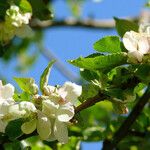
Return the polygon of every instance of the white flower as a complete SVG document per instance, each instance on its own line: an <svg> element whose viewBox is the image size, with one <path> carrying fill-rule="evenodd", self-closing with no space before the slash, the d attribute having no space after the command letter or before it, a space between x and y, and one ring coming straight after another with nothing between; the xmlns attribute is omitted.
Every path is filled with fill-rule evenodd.
<svg viewBox="0 0 150 150"><path fill-rule="evenodd" d="M49 100L44 100L43 103L43 107L42 112L47 116L48 116L53 123L52 128L52 133L47 140L53 140L57 139L59 142L63 143L67 143L68 139L68 135L67 122L69 122L69 120L73 118L74 114L74 108L71 103L67 103L63 105L60 105L56 104L53 102Z"/></svg>
<svg viewBox="0 0 150 150"><path fill-rule="evenodd" d="M0 103L6 100L8 101L12 101L14 99L12 98L14 94L14 86L13 86L10 84L3 85L1 79L0 81Z"/></svg>
<svg viewBox="0 0 150 150"><path fill-rule="evenodd" d="M140 24L139 29L139 33L144 34L145 34L145 35L150 37L150 24L148 23L144 24L146 23L142 24Z"/></svg>
<svg viewBox="0 0 150 150"><path fill-rule="evenodd" d="M123 41L125 48L129 51L128 55L130 60L134 62L139 61L137 62L141 62L144 55L145 54L146 54L150 53L150 41L149 37L148 37L143 34L138 33L133 31L129 31L131 32L126 32L124 36L123 37Z"/></svg>
<svg viewBox="0 0 150 150"><path fill-rule="evenodd" d="M0 82L0 132L3 132L4 134L5 130L5 129L7 125L8 124L7 119L3 119L6 118L7 118L8 112L9 112L9 108L13 103L14 105L14 101L12 97L13 97L14 93L14 87L10 84L3 85L1 79Z"/></svg>
<svg viewBox="0 0 150 150"><path fill-rule="evenodd" d="M28 134L32 133L36 128L37 130L37 131L41 139L44 140L48 139L51 133L51 122L49 118L42 112L38 110L37 113L37 118L33 118L33 119L29 121L24 123L21 127L21 131L22 129L23 133Z"/></svg>
<svg viewBox="0 0 150 150"><path fill-rule="evenodd" d="M13 120L16 119L24 117L28 117L35 113L36 113L36 109L33 103L25 101L21 101L23 102L16 103L10 106L9 109L9 113L11 116L11 117Z"/></svg>
<svg viewBox="0 0 150 150"><path fill-rule="evenodd" d="M65 84L60 88L58 90L59 95L61 95L61 96L64 100L68 100L66 101L73 103L71 104L75 104L76 101L79 96L81 95L82 91L82 87L74 83L70 82L65 82Z"/></svg>
<svg viewBox="0 0 150 150"><path fill-rule="evenodd" d="M14 5L12 5L6 12L6 19L5 17L6 22L8 22L12 24L12 25L16 27L20 27L24 24L28 24L32 14L28 12L29 13L22 13L19 8L18 6Z"/></svg>
<svg viewBox="0 0 150 150"><path fill-rule="evenodd" d="M23 124L21 128L23 132L23 133L28 134L32 133L36 128L37 130L37 131L41 139L44 140L52 141L57 139L59 142L63 143L67 143L68 139L68 131L67 126L68 122L72 119L75 113L73 104L81 94L82 90L82 87L73 83L69 82L66 82L62 87L58 88L49 85L44 87L44 95L41 96L42 106L41 110L37 110L37 118L35 118Z"/></svg>
<svg viewBox="0 0 150 150"><path fill-rule="evenodd" d="M81 94L82 92L82 88L81 86L71 82L65 82L65 83L62 87L58 88L51 86L47 85L49 86L44 87L44 91L47 96L53 96L51 97L55 96L58 97L59 102L57 103L61 102L59 103L63 103L72 102L70 103L75 104L77 99Z"/></svg>
<svg viewBox="0 0 150 150"><path fill-rule="evenodd" d="M33 35L32 29L26 24L29 24L29 20L31 19L32 14L30 12L24 13L21 12L18 6L14 5L12 5L6 12L5 18L5 22L1 22L0 25L0 42L4 45L8 43L15 35L22 38L28 37L32 37Z"/></svg>

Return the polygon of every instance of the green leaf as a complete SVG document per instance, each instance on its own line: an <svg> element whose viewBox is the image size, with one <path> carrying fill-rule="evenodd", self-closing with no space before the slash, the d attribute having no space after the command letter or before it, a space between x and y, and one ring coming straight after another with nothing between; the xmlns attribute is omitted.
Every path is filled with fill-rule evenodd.
<svg viewBox="0 0 150 150"><path fill-rule="evenodd" d="M139 66L136 71L135 74L138 78L146 83L150 83L150 65L148 64L143 64Z"/></svg>
<svg viewBox="0 0 150 150"><path fill-rule="evenodd" d="M96 79L99 80L99 76L97 72L92 71L84 69L80 69L80 75L86 80L91 82L91 81Z"/></svg>
<svg viewBox="0 0 150 150"><path fill-rule="evenodd" d="M59 150L80 150L80 139L74 136L71 136L69 139L68 143L66 144L57 144L58 147L56 148Z"/></svg>
<svg viewBox="0 0 150 150"><path fill-rule="evenodd" d="M33 78L20 78L14 77L14 79L22 90L27 93L32 94L37 94L38 90L37 86L35 86L35 82Z"/></svg>
<svg viewBox="0 0 150 150"><path fill-rule="evenodd" d="M82 102L88 99L89 98L91 98L97 95L99 91L99 88L92 84L84 84L86 85L82 85L82 93L80 97L79 98L80 102Z"/></svg>
<svg viewBox="0 0 150 150"><path fill-rule="evenodd" d="M119 37L115 36L107 36L99 40L95 43L94 42L94 46L93 44L95 50L101 52L105 52L114 53L121 52L121 43L119 39Z"/></svg>
<svg viewBox="0 0 150 150"><path fill-rule="evenodd" d="M27 0L14 0L14 2L13 0L14 4L18 6L23 13L30 12L32 12L32 8L30 4Z"/></svg>
<svg viewBox="0 0 150 150"><path fill-rule="evenodd" d="M47 20L52 18L52 15L50 11L45 4L44 1L40 0L28 0L30 3L32 7L33 11L33 16L41 20Z"/></svg>
<svg viewBox="0 0 150 150"><path fill-rule="evenodd" d="M30 94L26 92L22 92L21 94L19 93L20 94L16 93L13 95L13 99L16 101L30 101L31 99L31 98Z"/></svg>
<svg viewBox="0 0 150 150"><path fill-rule="evenodd" d="M122 19L114 18L115 19L116 27L118 33L122 38L123 36L125 33L125 32L133 30L132 31L138 32L138 28L139 28L137 24L131 21Z"/></svg>
<svg viewBox="0 0 150 150"><path fill-rule="evenodd" d="M4 20L7 8L8 9L9 9L9 5L8 0L0 0L0 21L3 20Z"/></svg>
<svg viewBox="0 0 150 150"><path fill-rule="evenodd" d="M40 89L43 93L43 87L47 85L48 84L48 80L52 66L55 62L55 60L52 60L48 65L42 74L40 78Z"/></svg>
<svg viewBox="0 0 150 150"><path fill-rule="evenodd" d="M4 146L5 150L22 150L21 146L21 142L17 141L16 141L9 143L5 143Z"/></svg>
<svg viewBox="0 0 150 150"><path fill-rule="evenodd" d="M18 120L10 121L5 130L6 135L8 136L10 140L14 140L21 136L23 134L21 130L21 126L23 123L23 119L16 119Z"/></svg>
<svg viewBox="0 0 150 150"><path fill-rule="evenodd" d="M91 58L85 57L87 58L80 57L78 59L74 60L67 61L70 63L78 67L90 70L94 70L105 69L111 68L121 65L126 64L127 58L127 57L126 53L112 53L114 54L106 55L96 56Z"/></svg>

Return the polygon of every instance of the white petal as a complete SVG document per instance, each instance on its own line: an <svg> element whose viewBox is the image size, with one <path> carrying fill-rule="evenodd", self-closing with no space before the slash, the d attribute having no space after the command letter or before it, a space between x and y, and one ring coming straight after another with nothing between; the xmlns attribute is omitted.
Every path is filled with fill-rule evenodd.
<svg viewBox="0 0 150 150"><path fill-rule="evenodd" d="M136 40L136 34L138 34L132 31L129 32L126 32L124 36L123 37L123 43L126 49L130 52L137 51L138 47L137 43L139 42Z"/></svg>
<svg viewBox="0 0 150 150"><path fill-rule="evenodd" d="M19 103L20 110L25 110L27 113L32 112L36 112L36 108L33 103L25 101L23 101Z"/></svg>
<svg viewBox="0 0 150 150"><path fill-rule="evenodd" d="M38 114L37 129L37 131L41 139L44 140L48 139L49 135L50 137L51 131L51 123L47 116L43 114L43 113L39 111Z"/></svg>
<svg viewBox="0 0 150 150"><path fill-rule="evenodd" d="M139 53L141 52L135 51L133 52L128 53L129 60L134 63L141 62L143 57L143 54Z"/></svg>
<svg viewBox="0 0 150 150"><path fill-rule="evenodd" d="M61 122L56 119L54 126L54 134L56 138L59 142L64 144L68 142L68 131L66 123Z"/></svg>
<svg viewBox="0 0 150 150"><path fill-rule="evenodd" d="M2 87L2 83L1 82L0 89L0 98L4 99L8 99L12 98L12 97L14 94L14 86L10 85L12 84L7 84L3 86Z"/></svg>
<svg viewBox="0 0 150 150"><path fill-rule="evenodd" d="M65 83L59 90L59 94L62 95L65 93L66 93L66 95L65 99L68 101L69 101L74 104L78 97L81 95L82 91L82 87L81 86L74 83L69 82L65 82Z"/></svg>
<svg viewBox="0 0 150 150"><path fill-rule="evenodd" d="M34 119L28 122L24 122L26 123L22 124L21 129L23 133L28 134L32 133L36 128L36 119Z"/></svg>
<svg viewBox="0 0 150 150"><path fill-rule="evenodd" d="M57 105L53 102L49 100L45 100L41 103L43 104L42 111L44 114L45 114L49 117L55 117L57 109L58 109L59 105Z"/></svg>
<svg viewBox="0 0 150 150"><path fill-rule="evenodd" d="M138 48L140 53L143 54L147 54L148 53L150 49L150 45L147 37L141 37L138 43Z"/></svg>
<svg viewBox="0 0 150 150"><path fill-rule="evenodd" d="M50 95L56 91L57 93L57 91L56 87L48 85L49 86L44 86L44 94L49 96Z"/></svg>
<svg viewBox="0 0 150 150"><path fill-rule="evenodd" d="M68 104L60 106L60 107L57 112L57 117L59 121L63 122L67 122L71 119L73 118L74 114L74 107L72 106L68 103Z"/></svg>
<svg viewBox="0 0 150 150"><path fill-rule="evenodd" d="M50 122L51 120L51 124L52 128L51 133L47 140L45 141L55 141L56 139L55 135L54 134L54 127L55 119L51 119Z"/></svg>
<svg viewBox="0 0 150 150"><path fill-rule="evenodd" d="M6 101L5 101L1 103L0 106L0 114L2 115L6 115L9 111L10 104Z"/></svg>
<svg viewBox="0 0 150 150"><path fill-rule="evenodd" d="M11 114L12 118L10 119L14 119L12 120L23 117L26 113L27 112L23 109L20 109L19 103L17 104L15 104L10 106L8 112L9 110L9 114Z"/></svg>

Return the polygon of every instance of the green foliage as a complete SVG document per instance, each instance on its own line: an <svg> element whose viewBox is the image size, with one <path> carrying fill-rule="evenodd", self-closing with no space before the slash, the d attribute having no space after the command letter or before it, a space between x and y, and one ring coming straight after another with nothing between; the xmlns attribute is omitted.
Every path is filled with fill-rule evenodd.
<svg viewBox="0 0 150 150"><path fill-rule="evenodd" d="M14 79L22 90L27 93L32 94L36 94L38 90L36 86L35 87L35 82L33 78L20 78L14 77Z"/></svg>
<svg viewBox="0 0 150 150"><path fill-rule="evenodd" d="M76 138L78 137L72 136L71 136L69 140L68 144L57 144L58 146L57 145L58 149L59 150L80 150L80 139Z"/></svg>
<svg viewBox="0 0 150 150"><path fill-rule="evenodd" d="M84 84L86 85L82 85L82 93L80 97L79 98L80 102L82 102L88 99L89 98L91 98L97 95L99 91L99 88L92 84Z"/></svg>
<svg viewBox="0 0 150 150"><path fill-rule="evenodd" d="M150 65L148 64L142 64L144 65L140 65L137 69L135 73L136 76L141 80L146 83L150 83Z"/></svg>
<svg viewBox="0 0 150 150"><path fill-rule="evenodd" d="M90 58L86 57L88 58L79 57L79 58L75 60L71 60L68 62L78 67L83 68L90 70L95 70L106 69L114 67L120 65L126 64L126 61L127 57L125 53L116 53L108 55L96 56L92 58Z"/></svg>
<svg viewBox="0 0 150 150"><path fill-rule="evenodd" d="M0 0L0 21L3 20L4 20L6 11L9 7L9 5L8 0ZM1 48L0 47L0 49L1 49Z"/></svg>
<svg viewBox="0 0 150 150"><path fill-rule="evenodd" d="M23 122L23 119L18 119L10 122L9 123L6 128L5 131L6 135L8 136L10 140L14 140L21 136L23 134L21 130L21 126Z"/></svg>
<svg viewBox="0 0 150 150"><path fill-rule="evenodd" d="M138 32L138 25L135 23L131 21L123 19L114 18L116 23L116 29L118 33L122 38L123 36L125 33L125 32L133 30L132 31Z"/></svg>
<svg viewBox="0 0 150 150"><path fill-rule="evenodd" d="M48 83L48 81L51 69L52 66L55 62L55 60L54 60L50 62L42 74L40 80L40 90L43 92L44 85L45 87Z"/></svg>
<svg viewBox="0 0 150 150"><path fill-rule="evenodd" d="M22 150L21 146L21 142L17 141L13 141L15 142L5 144L4 146L5 150L15 150L13 149L18 150Z"/></svg>
<svg viewBox="0 0 150 150"><path fill-rule="evenodd" d="M26 92L22 92L21 94L16 93L18 94L15 93L13 97L15 99L13 100L20 101L30 101L31 99L31 98L30 94Z"/></svg>
<svg viewBox="0 0 150 150"><path fill-rule="evenodd" d="M84 69L80 69L80 72L81 78L82 76L85 80L90 81L97 79L98 81L99 77L99 74L95 71L88 70Z"/></svg>
<svg viewBox="0 0 150 150"><path fill-rule="evenodd" d="M99 40L95 43L94 43L93 47L94 45L94 49L100 52L117 53L122 51L121 49L121 45L120 47L121 41L120 43L119 37L115 36L107 36Z"/></svg>
<svg viewBox="0 0 150 150"><path fill-rule="evenodd" d="M28 0L30 3L32 7L33 11L33 16L40 19L41 20L48 20L52 18L52 15L50 11L47 7L43 1L44 0L35 0L37 1L33 0Z"/></svg>
<svg viewBox="0 0 150 150"><path fill-rule="evenodd" d="M23 13L30 12L32 12L32 8L29 2L27 1L29 0L13 0L14 4L18 6Z"/></svg>

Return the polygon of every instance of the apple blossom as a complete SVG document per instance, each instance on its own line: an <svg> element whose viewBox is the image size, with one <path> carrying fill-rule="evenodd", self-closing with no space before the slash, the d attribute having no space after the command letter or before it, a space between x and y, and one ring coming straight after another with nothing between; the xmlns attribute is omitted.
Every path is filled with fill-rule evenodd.
<svg viewBox="0 0 150 150"><path fill-rule="evenodd" d="M28 134L32 133L36 128L41 139L50 141L58 139L57 140L62 143L67 143L68 139L68 131L67 126L68 122L72 119L75 113L74 111L74 107L73 105L77 99L81 94L82 90L82 87L73 83L69 82L67 82L60 88L52 86L49 85L44 87L44 95L41 96L37 95L35 97L35 106L37 103L40 110L37 111L37 117L29 121L24 123L21 128L23 132L23 133ZM43 105L40 108L39 105ZM38 101L40 100L41 102Z"/></svg>
<svg viewBox="0 0 150 150"><path fill-rule="evenodd" d="M144 34L139 33L132 31L128 32L127 31L123 37L123 42L125 47L128 51L128 54L129 60L135 63L138 62L142 62L142 61L144 54L146 54L150 53L150 38Z"/></svg>
<svg viewBox="0 0 150 150"><path fill-rule="evenodd" d="M4 134L5 130L5 129L8 123L6 118L8 117L9 109L9 108L13 103L14 105L14 101L12 97L13 97L14 93L14 87L10 84L3 85L1 79L0 82L0 132L3 132Z"/></svg>
<svg viewBox="0 0 150 150"><path fill-rule="evenodd" d="M15 35L22 38L34 36L33 35L32 29L26 24L29 24L29 20L31 19L32 13L28 12L26 13L22 13L19 7L15 5L11 5L9 9L6 11L5 20L5 21L0 23L0 29L1 31L0 36L0 40L3 45L7 44Z"/></svg>
<svg viewBox="0 0 150 150"><path fill-rule="evenodd" d="M60 95L61 99L58 100L65 103L68 102L72 102L70 103L75 104L76 101L79 96L81 95L82 91L82 87L74 83L70 82L65 82L65 83L62 87L58 88L52 86L48 86L50 85L44 87L45 95L49 96L54 95L58 96L59 97Z"/></svg>
<svg viewBox="0 0 150 150"><path fill-rule="evenodd" d="M16 27L20 27L24 24L28 24L30 19L32 15L32 14L28 12L29 13L22 13L19 8L19 7L15 5L11 5L10 10L9 8L6 12L6 16L5 18L6 22L7 22Z"/></svg>

